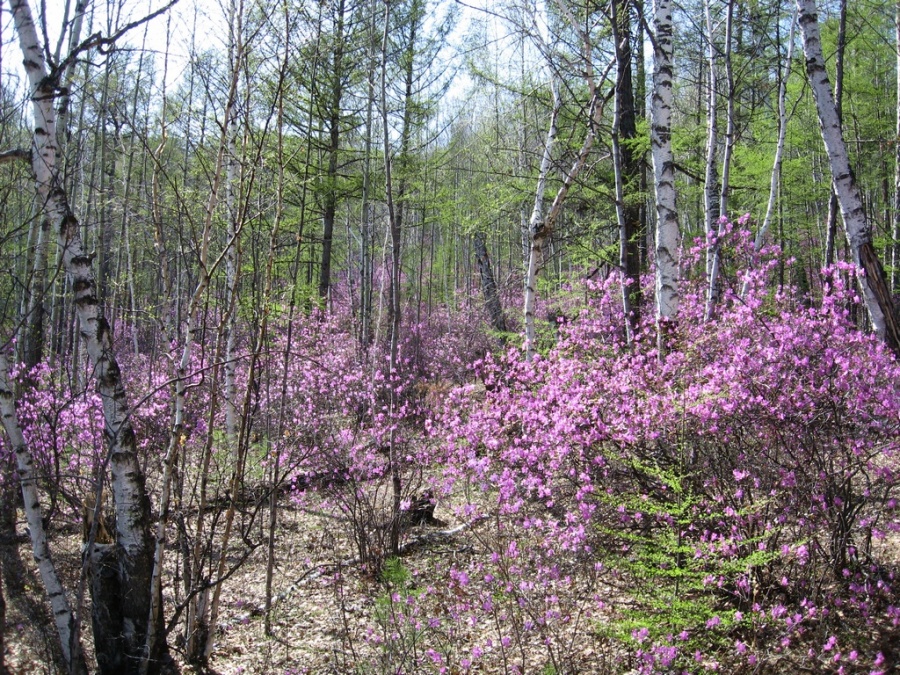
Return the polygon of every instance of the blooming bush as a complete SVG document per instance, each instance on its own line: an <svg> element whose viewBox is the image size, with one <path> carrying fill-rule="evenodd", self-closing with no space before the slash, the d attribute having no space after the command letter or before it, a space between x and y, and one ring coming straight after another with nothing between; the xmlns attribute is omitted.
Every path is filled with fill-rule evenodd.
<svg viewBox="0 0 900 675"><path fill-rule="evenodd" d="M625 345L618 278L589 286L593 297L579 318L562 328L562 340L548 356L528 363L516 349L477 364L481 385L457 389L440 430L446 437L445 476L448 493L464 483L481 489L467 510L495 513L505 532L485 566L522 609L556 596L555 579L574 579L601 564L606 571L607 594L601 597L615 623L595 625L595 632L626 644L633 667L650 672L676 667L715 669L724 656L748 667L764 656L753 644L778 652L817 642L827 630L887 626L896 620L893 559L884 555L883 540L900 528L897 505L900 440L900 366L876 339L857 330L848 319L848 306L859 301L836 271L824 273L828 294L816 305L789 288L772 291L764 282L779 257L776 249L754 257L748 235L727 228L723 247L732 267L715 321L703 322L705 296L702 282L686 282L681 312L664 359L659 357L652 324L643 323L633 344ZM867 638L853 645L853 668L875 664L881 658ZM510 542L522 537L536 543L516 566L505 563ZM544 624L573 622L576 616L542 614ZM750 261L754 264L742 272L736 265Z"/></svg>

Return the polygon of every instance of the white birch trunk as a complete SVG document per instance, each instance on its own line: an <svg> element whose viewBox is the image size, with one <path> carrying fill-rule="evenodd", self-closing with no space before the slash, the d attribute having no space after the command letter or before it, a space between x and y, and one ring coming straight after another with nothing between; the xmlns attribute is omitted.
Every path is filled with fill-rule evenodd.
<svg viewBox="0 0 900 675"><path fill-rule="evenodd" d="M715 280L718 272L719 248L716 242L718 231L721 206L719 195L718 164L718 117L717 112L718 90L717 48L715 39L716 31L712 16L711 0L706 0L704 4L707 33L708 51L707 55L708 65L707 134L706 165L704 188L705 233L707 242L706 258L707 294L705 313L705 321L710 319L715 298Z"/></svg>
<svg viewBox="0 0 900 675"><path fill-rule="evenodd" d="M674 179L674 160L671 145L671 110L673 103L673 35L672 0L656 0L654 10L654 59L653 90L651 110L651 150L653 163L657 214L655 251L656 257L656 305L658 337L661 355L664 350L665 324L675 320L679 305L679 276L678 253L680 238L676 207L676 197Z"/></svg>
<svg viewBox="0 0 900 675"><path fill-rule="evenodd" d="M20 427L15 406L14 392L9 380L7 360L0 354L0 416L16 458L25 512L32 543L33 556L49 599L67 670L70 674L79 675L87 672L81 645L76 629L74 616L52 559L43 524L43 518L34 470L32 455Z"/></svg>
<svg viewBox="0 0 900 675"><path fill-rule="evenodd" d="M237 452L237 438L236 369L236 364L234 360L238 269L240 265L240 243L236 234L239 227L238 219L239 161L237 154L238 110L233 101L228 101L228 116L224 120L227 139L225 190L225 205L229 241L225 256L226 292L225 302L227 314L223 326L225 333L225 353L224 374L225 384L224 403L226 440L234 457ZM232 82L237 82L243 50L241 39L242 18L236 7L236 0L231 0L228 7L229 31L229 59Z"/></svg>
<svg viewBox="0 0 900 675"><path fill-rule="evenodd" d="M550 121L540 166L534 204L528 226L529 248L528 263L525 280L524 314L525 320L525 347L526 357L529 361L533 358L536 336L534 310L536 294L535 290L543 246L549 233L546 228L543 216L543 203L547 179L552 159L552 150L558 131L558 118L561 106L561 101L556 82L552 79L551 88L553 103Z"/></svg>
<svg viewBox="0 0 900 675"><path fill-rule="evenodd" d="M840 122L824 62L815 0L797 0L799 22L802 33L807 72L815 100L823 139L829 158L833 181L854 263L865 272L858 279L874 332L896 352L900 351L900 335L882 265L873 247L871 230L865 214L859 192L851 171Z"/></svg>
<svg viewBox="0 0 900 675"><path fill-rule="evenodd" d="M780 173L785 144L788 117L786 107L786 93L787 83L790 73L794 49L796 25L796 11L792 17L788 41L788 48L784 73L779 84L778 101L779 129L773 166L770 182L770 190L766 210L762 224L757 233L754 243L754 250L757 254L761 250L771 223L777 198ZM741 298L745 297L748 289L749 280L745 280L741 292Z"/></svg>
<svg viewBox="0 0 900 675"><path fill-rule="evenodd" d="M705 231L708 240L716 233L720 209L718 177L718 127L717 104L718 95L717 48L715 42L716 29L712 17L711 0L706 0L704 4L707 33L707 62L708 72L706 168L704 186ZM712 265L712 248L707 250L707 275L709 275Z"/></svg>
<svg viewBox="0 0 900 675"><path fill-rule="evenodd" d="M721 262L721 247L718 238L720 228L719 217L728 215L728 203L730 191L730 170L734 144L735 122L735 111L734 80L731 53L731 46L733 31L734 0L728 0L726 16L725 45L724 58L728 91L726 121L725 145L723 155L720 197L716 201L716 218L707 232L716 238L708 251L708 281L707 300L705 310L705 320L710 320L714 314L719 295L718 279ZM715 79L713 53L714 45L710 31L710 57L711 79ZM709 0L707 0L707 21L711 32L712 27L709 9ZM715 100L711 107L715 109Z"/></svg>
<svg viewBox="0 0 900 675"><path fill-rule="evenodd" d="M726 15L724 61L727 92L726 125L721 177L721 193L719 201L720 214L727 217L730 197L730 170L734 147L735 123L735 88L732 58L733 18L735 0L727 0L727 8Z"/></svg>
<svg viewBox="0 0 900 675"><path fill-rule="evenodd" d="M56 231L63 266L71 282L81 338L93 367L93 372L103 404L116 515L116 537L119 554L119 582L121 587L123 624L121 630L127 654L139 659L147 632L152 552L149 533L150 509L130 418L130 411L119 367L113 352L110 328L99 307L91 256L84 252L77 219L72 212L59 176L56 140L56 121L53 103L57 93L53 85L54 78L48 73L28 0L9 0L24 58L33 104L34 128L32 163L38 198L51 225Z"/></svg>

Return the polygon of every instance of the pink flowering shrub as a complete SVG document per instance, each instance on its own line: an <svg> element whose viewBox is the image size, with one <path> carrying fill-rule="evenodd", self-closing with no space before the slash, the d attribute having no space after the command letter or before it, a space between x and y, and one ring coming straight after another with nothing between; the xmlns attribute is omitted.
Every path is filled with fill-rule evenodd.
<svg viewBox="0 0 900 675"><path fill-rule="evenodd" d="M883 542L900 528L897 506L900 439L900 366L876 338L858 331L848 320L848 304L859 302L838 274L826 273L827 295L817 306L790 289L773 291L764 284L777 259L777 250L754 258L748 235L728 229L723 245L729 273L715 321L703 322L705 290L701 282L685 282L680 316L664 360L659 358L652 324L645 321L632 345L625 344L617 278L590 285L592 298L580 316L562 329L563 338L547 357L528 363L516 349L477 364L481 385L457 389L440 428L446 439L445 473L448 492L463 484L477 489L465 512L497 514L494 553L477 571L499 581L498 591L552 642L552 626L574 621L585 604L552 614L550 598L559 598L558 583L604 566L607 593L599 596L618 623L594 630L628 644L632 666L651 673L671 667L713 668L725 643L734 662L749 665L763 656L747 645L770 640L777 652L810 640L832 623L837 610L869 628L891 626L896 603L893 560ZM867 640L854 644L857 666L879 658ZM536 543L509 565L509 544L523 536ZM564 654L548 649L550 663L564 663ZM511 609L506 614L511 639L515 632ZM536 603L548 607L541 614L529 608ZM737 268L752 259L751 271Z"/></svg>
<svg viewBox="0 0 900 675"><path fill-rule="evenodd" d="M423 422L427 409L465 368L456 347L478 345L477 341L459 339L452 334L443 343L438 338L439 324L447 325L449 319L441 311L417 324L404 326L396 372L388 372L387 346L379 342L363 350L352 332L346 331L346 316L318 314L297 318L291 330L289 343L286 329L277 331L261 369L259 408L252 424L265 431L266 457L262 464L267 468L277 456L281 479L292 486L294 499L311 508L332 512L350 525L340 531L349 535L361 563L376 575L389 551L390 522L395 516L390 451L392 446L401 479L401 512L426 490L422 469L431 462Z"/></svg>
<svg viewBox="0 0 900 675"><path fill-rule="evenodd" d="M17 401L18 418L33 458L37 477L48 498L44 508L48 520L59 510L72 521L80 520L82 500L86 494L95 492L99 481L105 474L108 450L101 399L86 368L58 362L54 368L43 362L26 374L22 368L13 369L11 375L20 383L20 395ZM133 408L130 420L135 429L143 461L155 469L162 463L160 450L166 447L170 426L171 386L165 370L149 368L147 358L127 354L124 358L128 383ZM192 398L185 431L193 437L196 425L201 419L205 398ZM0 441L0 452L8 452L8 443L5 434Z"/></svg>

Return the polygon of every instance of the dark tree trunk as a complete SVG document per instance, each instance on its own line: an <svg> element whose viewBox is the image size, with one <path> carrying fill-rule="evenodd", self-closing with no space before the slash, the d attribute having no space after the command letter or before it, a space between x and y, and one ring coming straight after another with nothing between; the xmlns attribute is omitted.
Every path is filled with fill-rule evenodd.
<svg viewBox="0 0 900 675"><path fill-rule="evenodd" d="M641 206L639 201L627 198L639 187L641 173L640 158L635 156L631 142L637 135L635 95L632 71L633 63L631 28L631 19L629 10L630 0L614 0L615 4L613 16L616 39L616 53L618 121L618 129L620 142L621 170L624 197L623 210L623 225L620 244L620 259L628 289L628 304L632 315L628 320L633 328L640 320L641 291L640 284L640 270L642 230Z"/></svg>
<svg viewBox="0 0 900 675"><path fill-rule="evenodd" d="M482 290L486 307L490 318L492 327L500 333L506 333L508 329L506 323L486 244L485 235L481 232L476 232L473 237L474 248L481 278ZM501 335L501 339L505 342L505 338Z"/></svg>
<svg viewBox="0 0 900 675"><path fill-rule="evenodd" d="M110 675L129 672L126 654L126 644L121 629L123 618L120 603L122 591L118 576L118 558L115 544L94 544L90 554L89 567L92 608L92 627L98 671L102 675Z"/></svg>
<svg viewBox="0 0 900 675"><path fill-rule="evenodd" d="M337 10L331 88L330 114L329 125L330 129L328 153L328 171L326 181L326 192L323 217L323 236L319 286L319 294L323 301L327 301L331 280L331 267L333 236L337 205L338 154L340 145L341 108L343 92L343 43L345 0L339 0Z"/></svg>

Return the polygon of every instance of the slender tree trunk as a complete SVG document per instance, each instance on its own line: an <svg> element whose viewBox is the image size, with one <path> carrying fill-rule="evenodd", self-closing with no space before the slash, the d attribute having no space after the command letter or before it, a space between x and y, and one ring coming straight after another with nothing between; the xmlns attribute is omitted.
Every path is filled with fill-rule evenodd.
<svg viewBox="0 0 900 675"><path fill-rule="evenodd" d="M704 186L704 203L705 231L707 243L706 260L707 295L705 313L706 321L710 318L715 300L715 276L718 270L719 258L719 248L716 241L718 233L721 210L719 187L718 164L718 49L716 41L716 30L710 0L706 0L704 4L707 33L708 52L707 130L706 167Z"/></svg>
<svg viewBox="0 0 900 675"><path fill-rule="evenodd" d="M139 355L138 328L138 313L132 248L129 224L130 220L129 216L131 194L133 183L133 163L135 155L137 133L132 133L128 147L125 153L127 158L124 170L124 186L122 200L122 214L121 229L125 250L126 275L131 315L131 324L133 347L135 356ZM137 121L139 96L144 75L144 63L148 30L148 25L145 25L140 56L138 62L136 78L132 100L132 114Z"/></svg>
<svg viewBox="0 0 900 675"><path fill-rule="evenodd" d="M391 271L389 289L389 319L390 326L389 349L389 367L388 386L390 394L390 416L395 412L396 385L393 380L397 373L401 307L400 302L400 272L401 220L402 216L395 201L393 181L393 159L391 149L387 102L387 67L390 19L390 5L386 3L382 49L381 90L381 107L386 187L386 197L391 245ZM391 424L389 447L389 458L392 486L392 511L390 523L390 546L392 554L399 555L400 523L400 507L402 499L402 487L399 463L399 454L395 445L394 425ZM407 77L407 98L405 102L408 107L411 82ZM408 131L405 118L402 133L405 139ZM410 58L408 69L412 67Z"/></svg>
<svg viewBox="0 0 900 675"><path fill-rule="evenodd" d="M835 76L834 99L838 123L843 125L843 115L842 111L843 95L844 59L846 48L846 32L847 0L840 0L840 6L838 31L835 61ZM839 208L837 190L833 185L829 197L829 206L826 225L825 260L826 267L833 265L835 258L835 242L837 235L837 216Z"/></svg>
<svg viewBox="0 0 900 675"><path fill-rule="evenodd" d="M56 229L63 265L72 285L81 336L90 359L103 405L116 514L116 538L119 556L118 577L123 625L108 627L122 636L125 653L134 672L142 659L150 612L150 581L152 573L152 547L150 535L150 502L146 492L143 473L138 459L136 441L130 420L130 411L120 370L112 349L112 335L99 305L91 257L84 252L77 220L71 210L59 175L56 139L56 121L53 103L57 94L55 77L47 71L40 42L27 0L9 0L32 92L34 123L34 142L32 166L35 175L38 198L52 227Z"/></svg>
<svg viewBox="0 0 900 675"><path fill-rule="evenodd" d="M501 334L501 339L505 342L503 335L508 331L488 251L484 233L480 231L476 231L473 236L474 251L481 278L482 291L493 329Z"/></svg>
<svg viewBox="0 0 900 675"><path fill-rule="evenodd" d="M716 43L716 32L711 5L712 0L706 0L704 4L707 33L707 70L708 78L707 101L707 130L706 169L704 185L704 201L705 231L708 242L714 240L718 227L718 220L721 213L719 194L718 165L718 116L717 112L718 98L718 47ZM714 252L711 245L707 250L706 272L708 278L713 265Z"/></svg>
<svg viewBox="0 0 900 675"><path fill-rule="evenodd" d="M239 235L242 215L241 160L238 156L237 136L239 132L238 85L243 64L243 13L244 3L240 0L231 0L228 5L229 37L229 75L232 85L231 98L226 101L225 134L225 197L224 204L228 226L227 230L228 242L225 254L225 313L222 326L225 337L224 384L225 437L232 453L236 453L236 442L238 423L236 380L237 365L234 356L237 326L237 309L242 248ZM186 335L185 340L190 341L193 337Z"/></svg>
<svg viewBox="0 0 900 675"><path fill-rule="evenodd" d="M32 542L32 552L50 602L67 670L72 675L86 675L87 669L72 610L52 559L45 532L32 455L20 427L15 406L14 393L8 375L8 366L5 358L0 354L0 417L16 457L25 513Z"/></svg>
<svg viewBox="0 0 900 675"><path fill-rule="evenodd" d="M726 126L723 153L721 179L721 192L719 202L721 215L728 217L729 203L731 189L730 180L730 173L735 141L735 114L736 97L732 57L732 50L735 0L727 0L725 31L725 42L723 58L727 91L726 116Z"/></svg>
<svg viewBox="0 0 900 675"><path fill-rule="evenodd" d="M777 100L779 127L776 149L770 181L770 188L765 215L754 242L754 250L757 254L762 248L773 218L779 191L779 183L786 136L788 119L786 105L786 98L787 82L790 75L794 49L796 22L796 13L792 13L790 32L789 33L787 55L784 70L779 72L778 102ZM748 279L742 286L741 297L746 297L749 281Z"/></svg>
<svg viewBox="0 0 900 675"><path fill-rule="evenodd" d="M97 227L96 248L98 260L97 282L98 286L98 298L101 308L114 324L115 316L109 312L111 306L110 299L110 284L112 273L112 226L111 207L113 191L112 184L115 175L114 158L118 130L111 144L108 133L109 117L109 100L110 78L113 62L113 53L107 57L104 70L98 123L100 127L99 132L99 183L97 213L98 217ZM109 155L113 155L112 161Z"/></svg>
<svg viewBox="0 0 900 675"><path fill-rule="evenodd" d="M598 98L594 92L588 107L590 123L581 148L569 171L565 176L543 220L539 223L532 240L532 245L529 263L529 270L535 272L532 278L532 289L536 283L536 276L539 270L536 262L539 255L542 255L543 246L550 238L561 215L563 206L571 188L583 169L595 140L595 130L599 124L600 108ZM531 302L532 318L533 310L534 296L532 295ZM530 358L533 353L533 346L532 353L526 352L526 357ZM593 76L589 74L588 81L593 82Z"/></svg>
<svg viewBox="0 0 900 675"><path fill-rule="evenodd" d="M616 62L616 78L612 143L616 200L616 211L619 230L619 263L623 276L622 298L624 314L626 318L626 336L629 344L640 321L641 298L640 267L641 214L639 204L629 198L628 194L634 187L639 178L640 168L630 143L637 135L634 91L632 73L631 26L627 0L613 0L610 4Z"/></svg>
<svg viewBox="0 0 900 675"><path fill-rule="evenodd" d="M543 214L543 204L547 179L552 159L552 151L558 131L558 119L561 106L561 100L556 82L552 79L551 88L553 103L550 121L540 166L533 208L528 224L529 244L525 282L524 310L525 330L525 346L526 358L530 361L533 356L536 340L536 332L534 310L535 306L537 277L545 243L550 234L545 225Z"/></svg>
<svg viewBox="0 0 900 675"><path fill-rule="evenodd" d="M264 628L267 635L273 635L271 616L275 562L276 527L278 520L278 501L279 489L282 478L280 472L281 452L276 451L272 472L272 490L269 503L269 529L267 543L267 562L266 567ZM273 226L273 243L276 234L280 229L283 216L285 175L284 166L284 91L279 87L276 101L277 109L276 132L276 154L277 177L275 201L275 222ZM288 396L288 376L295 304L292 300L289 308L286 338L282 364L283 374L281 385L279 414L277 431L279 439L286 438L285 419ZM285 25L284 34L285 45L281 66L281 73L287 73L291 51L290 30L290 16L286 6L284 12Z"/></svg>
<svg viewBox="0 0 900 675"><path fill-rule="evenodd" d="M371 178L371 159L374 127L373 122L373 113L375 102L375 80L377 63L378 35L376 24L376 7L373 0L369 30L371 34L369 48L367 72L367 91L364 156L363 169L360 258L360 347L365 351L371 343L372 333L373 281L373 250L374 244L372 208L370 204Z"/></svg>
<svg viewBox="0 0 900 675"><path fill-rule="evenodd" d="M674 176L674 162L671 144L671 111L673 103L673 53L674 35L671 0L656 0L654 11L654 57L653 90L651 112L651 148L653 161L657 211L656 234L656 306L659 353L662 358L666 350L666 335L670 329L669 325L676 320L679 303L679 278L678 249L681 242L677 216Z"/></svg>
<svg viewBox="0 0 900 675"><path fill-rule="evenodd" d="M220 552L215 567L213 588L212 597L209 606L209 619L203 661L207 663L214 647L221 599L222 581L226 577L227 557L226 553L228 549L240 492L243 484L249 447L249 428L254 392L252 383L256 382L261 355L268 343L268 321L271 313L265 309L260 312L261 317L254 343L254 348L249 360L247 375L250 385L244 393L237 439L238 450L231 477L229 491L231 498L225 517L225 524L220 546ZM278 238L282 222L281 217L276 217L270 232L268 253L262 278L264 285L260 299L260 306L267 309L272 301L274 276L273 272L278 248ZM279 75L275 101L277 107L282 97L286 74L286 65ZM262 157L258 155L254 158L254 163L259 163Z"/></svg>
<svg viewBox="0 0 900 675"><path fill-rule="evenodd" d="M821 45L815 0L797 0L800 27L802 32L807 72L815 99L823 139L829 158L834 186L837 193L847 241L855 263L864 272L859 281L873 329L895 353L900 353L900 331L882 266L873 246L871 231L849 163L841 127L826 70Z"/></svg>
<svg viewBox="0 0 900 675"><path fill-rule="evenodd" d="M650 264L649 253L654 247L655 228L651 228L650 204L647 171L645 156L636 157L638 168L639 191L642 196L639 206L639 212L641 240L638 244L641 268L648 268ZM636 117L641 120L645 120L647 115L646 104L646 60L643 55L644 35L644 0L632 0L635 9L636 31L636 49L639 56L635 60L636 64L635 73L635 107Z"/></svg>
<svg viewBox="0 0 900 675"><path fill-rule="evenodd" d="M243 42L237 37L217 154L201 237L197 245L199 257L198 283L190 299L186 316L187 321L182 338L183 344L181 358L176 369L172 428L165 459L156 535L151 593L151 619L155 625L161 616L161 590L164 553L166 549L166 533L174 471L183 443L184 412L191 356L201 306L213 272L221 258L213 263L209 262L209 248L214 218L219 202L223 179L230 152L234 151L232 122L234 118L240 69L243 58ZM225 343L232 339L227 329L233 311L236 277L228 279L230 293L222 322ZM205 617L205 591L200 591L189 616L200 624ZM226 433L230 435L228 439L235 453L238 442L236 438L237 417L233 410L234 417L226 421ZM224 255L226 262L235 249L240 230L232 226ZM235 35L240 35L243 3L231 6L231 12L237 22L231 26ZM151 632L147 637L146 653L152 656L161 637ZM190 646L195 651L188 650L188 659L198 659L194 635L189 635ZM202 517L198 517L198 543L202 530ZM232 190L234 185L226 184L226 190ZM141 675L148 671L146 662ZM235 176L225 175L226 182ZM235 426L227 428L229 420ZM236 275L236 261L232 273ZM233 215L228 213L230 223ZM232 155L230 161L236 162Z"/></svg>
<svg viewBox="0 0 900 675"><path fill-rule="evenodd" d="M891 261L891 289L892 294L900 292L900 105L897 105L895 155L895 177L894 208L892 230ZM898 0L895 9L895 48L897 52L896 71L896 95L900 98L900 0Z"/></svg>
<svg viewBox="0 0 900 675"><path fill-rule="evenodd" d="M710 126L706 188L707 200L707 237L708 241L707 260L708 286L704 320L710 320L713 316L719 296L718 278L721 261L721 245L718 239L721 224L720 219L728 216L728 201L730 190L730 170L734 144L735 122L735 95L731 53L733 26L734 0L727 1L724 59L728 92L726 118L725 145L723 155L720 195L715 196L716 153L715 146L717 142L716 123L717 74L715 66L715 56L716 50L711 12L707 1L707 22L709 35L710 99Z"/></svg>
<svg viewBox="0 0 900 675"><path fill-rule="evenodd" d="M344 90L344 28L345 0L338 0L335 30L332 68L330 73L331 97L329 108L329 126L328 165L326 177L326 190L323 217L323 230L322 257L318 292L321 299L327 305L328 296L331 280L332 245L337 206L338 156L340 148L340 138L343 94Z"/></svg>

